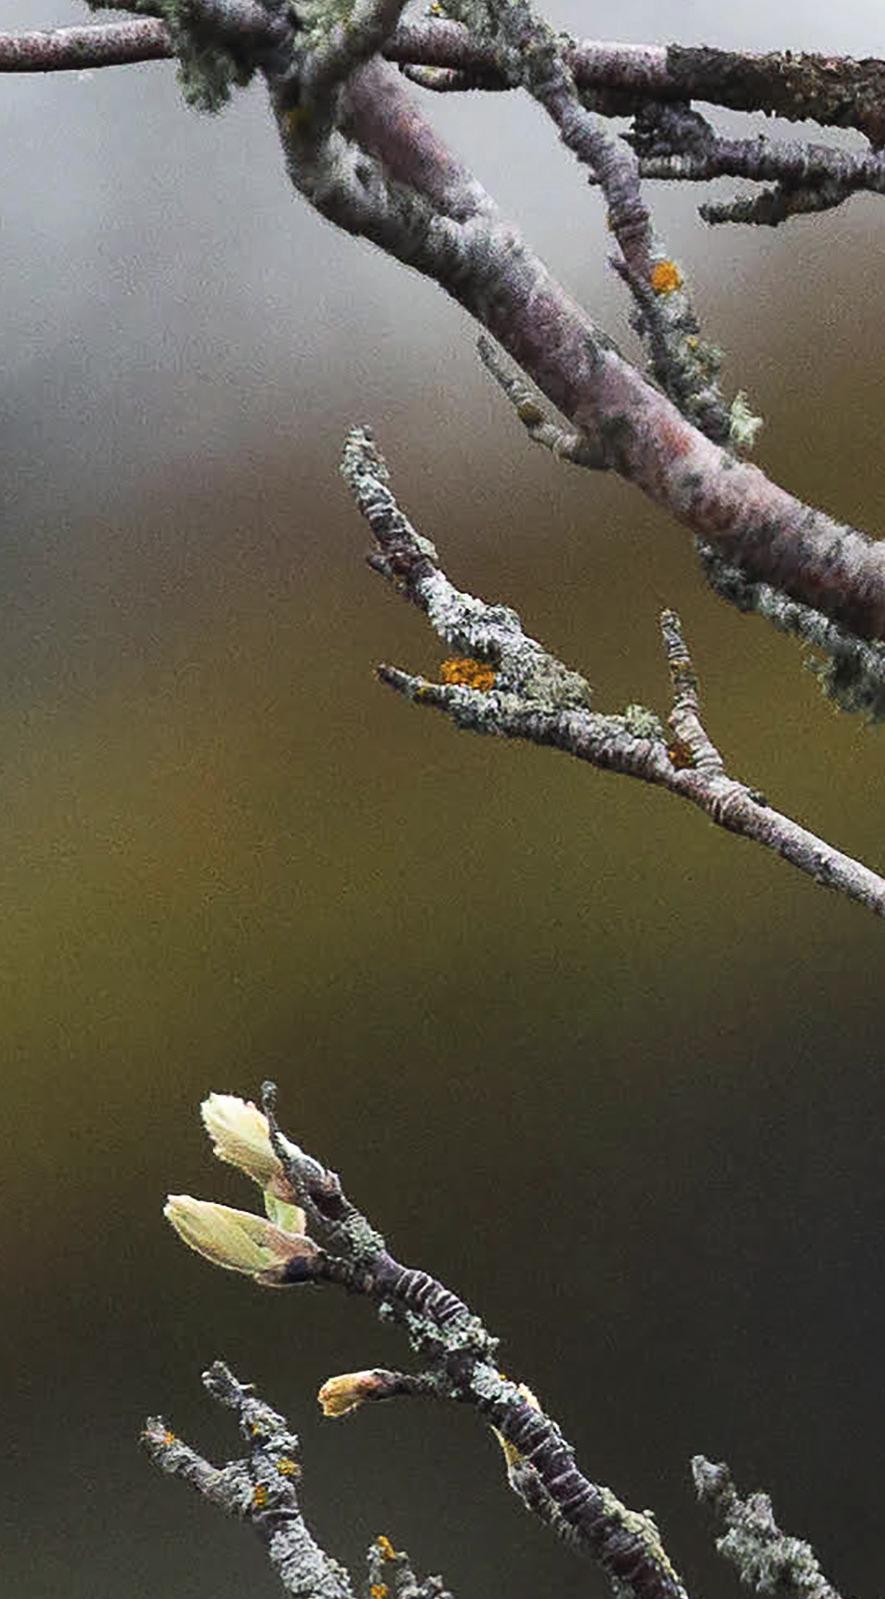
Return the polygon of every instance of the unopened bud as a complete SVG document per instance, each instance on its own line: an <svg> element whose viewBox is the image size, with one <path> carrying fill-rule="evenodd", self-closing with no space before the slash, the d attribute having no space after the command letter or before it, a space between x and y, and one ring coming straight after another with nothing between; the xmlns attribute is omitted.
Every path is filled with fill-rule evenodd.
<svg viewBox="0 0 885 1599"><path fill-rule="evenodd" d="M371 1370L341 1374L328 1379L319 1390L318 1397L324 1416L336 1418L354 1411L366 1400L380 1397L390 1389L387 1374Z"/></svg>
<svg viewBox="0 0 885 1599"><path fill-rule="evenodd" d="M263 1188L282 1172L282 1165L271 1144L267 1118L254 1103L232 1095L211 1093L201 1105L202 1120L213 1145L214 1152L218 1158L241 1169Z"/></svg>
<svg viewBox="0 0 885 1599"><path fill-rule="evenodd" d="M187 1245L219 1267L245 1274L264 1286L283 1286L310 1279L318 1251L312 1239L284 1231L266 1218L211 1202L200 1201L186 1195L170 1196L163 1212L178 1234Z"/></svg>
<svg viewBox="0 0 885 1599"><path fill-rule="evenodd" d="M272 1146L267 1118L255 1104L235 1096L212 1093L201 1105L201 1115L215 1154L219 1159L240 1169L264 1190L266 1211L271 1220L279 1226L292 1233L303 1233L306 1225L304 1213L293 1201L295 1197L280 1160Z"/></svg>

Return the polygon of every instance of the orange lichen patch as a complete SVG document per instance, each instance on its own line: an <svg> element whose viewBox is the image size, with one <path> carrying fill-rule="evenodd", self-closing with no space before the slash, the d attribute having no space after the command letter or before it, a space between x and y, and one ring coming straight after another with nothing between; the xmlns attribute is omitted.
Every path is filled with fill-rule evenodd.
<svg viewBox="0 0 885 1599"><path fill-rule="evenodd" d="M254 1509L261 1510L265 1508L267 1504L268 1496L267 1486L263 1483L257 1483L253 1491L252 1498L252 1505Z"/></svg>
<svg viewBox="0 0 885 1599"><path fill-rule="evenodd" d="M486 693L493 688L496 680L496 673L488 664L476 659L455 657L443 661L440 668L440 676L443 683L464 686Z"/></svg>
<svg viewBox="0 0 885 1599"><path fill-rule="evenodd" d="M396 1550L387 1536L383 1535L379 1535L375 1541L376 1547L384 1560L392 1560L396 1558Z"/></svg>
<svg viewBox="0 0 885 1599"><path fill-rule="evenodd" d="M163 1445L168 1447L175 1443L177 1440L176 1436L173 1431L168 1429L163 1432L162 1441Z"/></svg>
<svg viewBox="0 0 885 1599"><path fill-rule="evenodd" d="M683 282L682 276L676 264L670 260L662 260L655 263L651 271L650 280L653 291L659 295L667 295L680 288Z"/></svg>
<svg viewBox="0 0 885 1599"><path fill-rule="evenodd" d="M388 1599L389 1591L387 1585L383 1583L371 1584L369 1591L370 1599Z"/></svg>
<svg viewBox="0 0 885 1599"><path fill-rule="evenodd" d="M277 1471L285 1477L297 1478L302 1475L302 1470L299 1464L289 1457L281 1457L277 1462Z"/></svg>
<svg viewBox="0 0 885 1599"><path fill-rule="evenodd" d="M675 769L679 770L691 768L694 764L693 754L688 746L679 740L674 740L667 748L667 753L671 763Z"/></svg>

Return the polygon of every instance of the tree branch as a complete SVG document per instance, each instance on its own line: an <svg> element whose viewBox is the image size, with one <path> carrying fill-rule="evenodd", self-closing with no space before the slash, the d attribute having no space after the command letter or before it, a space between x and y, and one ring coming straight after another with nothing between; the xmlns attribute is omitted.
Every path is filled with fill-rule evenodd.
<svg viewBox="0 0 885 1599"><path fill-rule="evenodd" d="M765 138L735 139L720 137L703 116L684 106L669 106L658 103L638 113L632 141L638 153L640 174L646 179L699 182L725 176L745 178L757 183L772 183L777 187L754 198L740 198L720 204L701 205L700 215L709 222L748 222L774 226L794 214L833 208L858 191L885 194L885 157L882 153L846 151L808 142L773 143Z"/></svg>
<svg viewBox="0 0 885 1599"><path fill-rule="evenodd" d="M357 429L348 436L341 470L377 543L368 563L426 615L436 633L461 657L444 662L438 683L384 665L378 677L413 702L444 711L460 728L559 748L590 764L659 786L699 807L715 824L774 851L814 881L843 893L880 915L885 915L885 880L772 808L757 791L729 776L717 749L701 723L697 682L676 614L666 610L660 621L675 694L669 720L674 736L669 742L659 718L642 707L630 706L620 715L602 715L591 709L591 691L586 679L562 664L524 631L518 615L503 605L492 605L456 590L442 570L434 546L411 526L391 493L386 465L368 433Z"/></svg>
<svg viewBox="0 0 885 1599"><path fill-rule="evenodd" d="M212 1504L253 1526L286 1593L297 1599L354 1599L354 1591L347 1571L324 1552L314 1540L301 1514L296 1486L301 1476L299 1440L280 1416L254 1394L250 1385L243 1385L220 1360L203 1373L203 1383L212 1398L235 1413L248 1450L245 1457L217 1469L172 1433L161 1417L148 1419L142 1440L147 1453L163 1472L186 1481Z"/></svg>
<svg viewBox="0 0 885 1599"><path fill-rule="evenodd" d="M0 33L0 72L45 72L89 69L171 58L175 53L168 27L160 20L146 18L141 20L15 33Z"/></svg>
<svg viewBox="0 0 885 1599"><path fill-rule="evenodd" d="M716 352L703 349L666 377L677 406L633 367L563 289L427 124L397 71L376 57L331 88L320 66L328 39L320 22L306 32L291 12L265 8L250 0L192 0L184 7L156 0L171 19L187 94L210 108L221 104L233 85L261 70L269 87L292 183L323 215L436 281L492 334L587 443L587 447L711 546L717 561L740 571L748 594L766 586L814 614L823 641L834 623L851 645L885 642L885 546L798 501L692 424L699 394L711 393ZM674 262L654 259L647 279L629 269L659 377L673 364L670 332L681 325L682 274ZM860 103L876 78L872 63L836 66L802 57L797 72L784 56L774 77L792 86L795 113L826 112L827 84L856 83ZM664 70L686 89L688 72L740 76L734 57L702 51L625 52L614 51L636 81L655 82ZM557 48L553 100L581 144L589 127L569 88L570 59L577 79L579 56ZM731 412L731 443L749 442L755 426L738 395ZM384 0L371 42L378 43L398 9L393 0ZM865 659L880 680L873 705L885 704L885 664L874 651ZM751 61L744 72L758 87L771 78L770 60L765 72ZM460 41L455 68L463 66L463 35L446 25L443 39ZM848 646L841 653L839 670L859 653ZM344 61L345 72L366 54L362 47ZM679 353L687 352L695 336L684 330ZM327 88L310 94L311 73ZM862 702L849 688L843 702Z"/></svg>
<svg viewBox="0 0 885 1599"><path fill-rule="evenodd" d="M666 46L571 40L567 42L567 57L579 89L595 98L596 108L618 114L634 111L648 99L685 101L691 98L742 111L761 111L793 120L813 120L823 125L858 128L876 145L885 141L885 62L786 51L761 54L677 45ZM91 28L22 33L0 33L0 71L66 70L166 58L174 53L166 26L158 22L99 24ZM465 88L509 88L490 45L480 45L461 24L443 19L426 18L401 22L383 50L390 61L458 73Z"/></svg>
<svg viewBox="0 0 885 1599"><path fill-rule="evenodd" d="M329 1380L319 1392L327 1414L344 1415L368 1399L389 1397L391 1393L418 1393L474 1407L534 1476L539 1495L573 1546L602 1566L620 1599L689 1599L649 1514L629 1511L610 1490L591 1481L576 1466L572 1448L529 1391L502 1376L495 1363L497 1341L457 1296L427 1273L401 1265L389 1252L382 1236L346 1197L338 1177L281 1132L275 1118L276 1086L265 1083L262 1100L267 1123L266 1138L278 1164L275 1193L287 1182L289 1199L305 1209L314 1238L291 1238L288 1250L299 1268L293 1280L332 1283L373 1300L382 1318L403 1328L422 1368L413 1380L386 1380L399 1375L373 1372L351 1373ZM228 1259L205 1232L196 1246L211 1259L263 1282L267 1276L235 1248ZM225 1208L183 1198L168 1216L187 1242L194 1246L194 1235L182 1222L182 1207L189 1205L197 1212L221 1212ZM252 1126L255 1108L223 1096L228 1105L238 1105ZM220 1223L217 1238L223 1245L234 1235L230 1226ZM285 1285L284 1269L275 1285Z"/></svg>
<svg viewBox="0 0 885 1599"><path fill-rule="evenodd" d="M736 1566L742 1581L762 1595L778 1594L783 1599L839 1599L839 1595L823 1575L814 1551L808 1543L782 1532L775 1521L769 1495L758 1492L740 1500L727 1465L712 1463L701 1454L692 1459L692 1472L699 1499L710 1505L727 1530L716 1542L717 1550Z"/></svg>
<svg viewBox="0 0 885 1599"><path fill-rule="evenodd" d="M762 54L724 50L703 46L626 44L618 42L568 40L568 59L579 89L595 98L596 108L616 114L630 113L647 99L698 100L741 111L760 111L792 120L812 120L823 125L855 128L867 134L874 144L885 141L885 62L874 58L860 60L809 53L775 52ZM498 88L507 86L490 46L479 45L462 25L441 19L426 18L403 23L385 50L389 60L452 70L492 81Z"/></svg>

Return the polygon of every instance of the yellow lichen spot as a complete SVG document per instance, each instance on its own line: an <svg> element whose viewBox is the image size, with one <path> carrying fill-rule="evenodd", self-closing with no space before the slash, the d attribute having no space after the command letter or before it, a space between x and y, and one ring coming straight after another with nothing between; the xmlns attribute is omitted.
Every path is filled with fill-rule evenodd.
<svg viewBox="0 0 885 1599"><path fill-rule="evenodd" d="M301 1467L298 1463L289 1457L281 1457L277 1462L277 1469L279 1473L285 1477L297 1478L302 1475Z"/></svg>
<svg viewBox="0 0 885 1599"><path fill-rule="evenodd" d="M176 1435L170 1430L168 1429L163 1432L162 1442L164 1446L170 1446L177 1441Z"/></svg>
<svg viewBox="0 0 885 1599"><path fill-rule="evenodd" d="M308 128L312 119L312 114L309 106L294 106L282 114L281 121L285 134L292 136L297 136Z"/></svg>
<svg viewBox="0 0 885 1599"><path fill-rule="evenodd" d="M252 1505L254 1510L262 1510L267 1506L268 1494L267 1486L263 1483L258 1483L254 1488L252 1496Z"/></svg>
<svg viewBox="0 0 885 1599"><path fill-rule="evenodd" d="M370 1599L388 1599L389 1591L387 1585L383 1583L371 1584L369 1591Z"/></svg>
<svg viewBox="0 0 885 1599"><path fill-rule="evenodd" d="M392 1560L396 1558L396 1551L389 1538L385 1535L380 1535L375 1539L376 1547L384 1560Z"/></svg>
<svg viewBox="0 0 885 1599"><path fill-rule="evenodd" d="M655 263L650 274L650 280L653 291L658 295L667 295L682 287L683 280L679 269L673 261L665 259Z"/></svg>
<svg viewBox="0 0 885 1599"><path fill-rule="evenodd" d="M520 1452L494 1425L491 1429L503 1452L508 1473L522 1463L523 1457ZM516 1385L518 1395L535 1411L541 1412L541 1404L531 1389L523 1382ZM509 1380L502 1371L497 1374L505 1381Z"/></svg>
<svg viewBox="0 0 885 1599"><path fill-rule="evenodd" d="M493 688L496 680L496 673L487 663L471 658L457 658L446 659L440 666L440 676L443 683L453 685L461 685L486 693Z"/></svg>

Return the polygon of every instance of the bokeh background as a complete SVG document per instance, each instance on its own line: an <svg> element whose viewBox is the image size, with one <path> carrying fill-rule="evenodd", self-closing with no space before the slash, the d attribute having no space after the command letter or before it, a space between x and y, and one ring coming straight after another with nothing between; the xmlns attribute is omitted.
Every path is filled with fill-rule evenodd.
<svg viewBox="0 0 885 1599"><path fill-rule="evenodd" d="M159 1215L168 1189L249 1204L252 1194L208 1158L196 1111L208 1089L250 1094L275 1075L287 1129L335 1166L402 1258L432 1269L469 1298L505 1339L501 1360L559 1415L586 1469L636 1506L651 1505L694 1592L737 1593L688 1483L693 1451L729 1459L743 1487L769 1487L784 1525L813 1539L832 1579L854 1594L882 1589L883 1114L881 925L665 797L537 749L486 744L404 704L372 681L379 659L432 670L441 655L423 623L362 565L366 536L336 472L347 426L369 421L390 458L399 494L462 585L520 607L529 628L593 679L601 707L667 701L655 613L676 603L703 671L709 722L735 769L795 816L881 869L882 737L826 706L794 646L707 592L686 534L620 482L570 471L532 448L476 360L468 320L431 286L331 230L289 192L259 88L214 120L184 108L169 63L92 74L3 79L0 100L3 452L0 975L3 1023L3 1591L22 1599L270 1597L276 1585L251 1537L153 1472L136 1446L143 1416L161 1410L181 1434L222 1458L237 1441L201 1393L199 1370L220 1355L286 1411L303 1436L306 1502L320 1537L349 1562L382 1530L467 1599L604 1592L603 1580L546 1539L505 1490L497 1447L471 1416L403 1403L324 1424L312 1396L328 1374L405 1356L364 1307L325 1292L265 1296L182 1250ZM692 191L654 188L658 224L693 278L707 331L729 351L729 375L768 419L758 459L793 491L874 532L885 529L882 201L868 197L776 233L704 229ZM532 106L505 96L428 102L434 117L573 290L627 343L623 289L607 270L602 209ZM885 54L880 6L626 0L559 4L549 14L579 34ZM4 27L82 21L75 0L8 0Z"/></svg>

